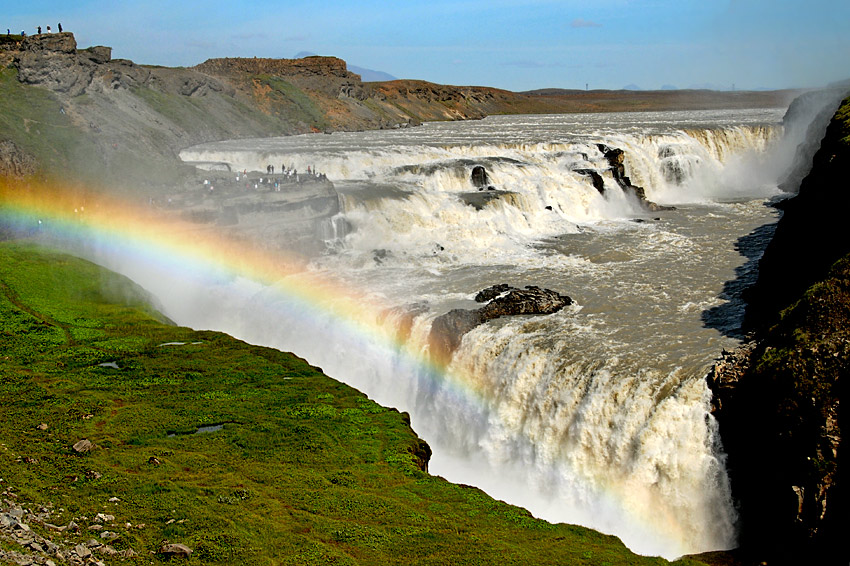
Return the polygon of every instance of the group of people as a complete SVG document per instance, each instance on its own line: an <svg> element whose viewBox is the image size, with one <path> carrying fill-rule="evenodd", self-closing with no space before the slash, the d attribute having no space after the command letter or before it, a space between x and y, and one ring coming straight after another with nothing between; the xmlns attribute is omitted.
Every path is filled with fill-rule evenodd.
<svg viewBox="0 0 850 566"><path fill-rule="evenodd" d="M307 166L307 176L299 176L297 170L293 164L288 169L284 163L281 167L281 174L284 181L294 181L299 182L309 180L327 180L326 174L319 174L315 167L311 166ZM267 167L267 174L271 175L275 175L275 166L270 164Z"/></svg>
<svg viewBox="0 0 850 566"><path fill-rule="evenodd" d="M59 33L63 33L63 28L61 23L57 23L57 29ZM54 33L49 24L46 28L46 34ZM37 25L37 35L42 34L42 27ZM21 37L26 37L27 35L25 30L21 30ZM11 34L10 28L7 28L7 36L10 36Z"/></svg>
<svg viewBox="0 0 850 566"><path fill-rule="evenodd" d="M245 183L244 188L246 191L251 190L271 190L276 192L280 192L284 184L299 183L313 181L327 181L327 176L323 173L318 173L314 167L308 166L307 175L301 174L299 175L294 165L288 168L284 165L281 169L281 172L276 175L274 166L268 164L267 169L268 176L250 180L247 169L240 172L237 171L235 177L236 187L241 187L241 183ZM208 194L214 194L215 188L210 180L206 179L202 183Z"/></svg>

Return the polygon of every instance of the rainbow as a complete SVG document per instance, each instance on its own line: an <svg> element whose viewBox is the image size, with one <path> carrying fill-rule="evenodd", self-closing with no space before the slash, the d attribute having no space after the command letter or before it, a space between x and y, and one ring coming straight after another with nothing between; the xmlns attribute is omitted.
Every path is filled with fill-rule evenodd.
<svg viewBox="0 0 850 566"><path fill-rule="evenodd" d="M306 317L329 317L351 337L354 343L374 345L391 350L424 374L441 381L442 387L450 387L456 395L480 403L483 396L472 380L448 371L448 360L433 359L426 345L402 339L391 329L380 323L380 315L390 308L363 292L342 284L325 275L320 276L307 269L304 259L278 250L272 252L258 248L255 243L213 233L145 203L133 202L87 191L78 187L59 187L46 183L0 182L0 225L12 229L13 233L40 237L72 253L81 247L108 250L112 255L129 256L146 265L153 265L166 272L189 273L212 284L242 279L272 290Z"/></svg>

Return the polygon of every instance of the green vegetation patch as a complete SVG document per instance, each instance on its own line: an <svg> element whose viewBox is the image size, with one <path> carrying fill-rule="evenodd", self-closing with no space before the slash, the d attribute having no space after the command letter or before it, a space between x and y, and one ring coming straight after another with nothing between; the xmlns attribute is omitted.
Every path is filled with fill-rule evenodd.
<svg viewBox="0 0 850 566"><path fill-rule="evenodd" d="M0 471L0 492L14 493L21 506L52 509L48 522L62 527L74 521L80 528L59 534L36 522L29 522L35 532L70 547L93 538L98 512L115 517L101 522L116 537L108 543L118 551L134 550L136 559L97 555L107 564L168 562L157 550L164 540L193 548L188 564L607 564L666 564L664 560L634 556L615 538L575 526L550 524L533 518L527 511L494 500L477 489L453 485L420 469L421 444L404 414L379 406L357 391L330 378L292 354L246 344L223 334L172 326L145 305L146 294L125 279L85 262L18 241L0 243L0 408ZM89 451L77 451L73 446L84 438L93 444Z"/></svg>
<svg viewBox="0 0 850 566"><path fill-rule="evenodd" d="M311 97L295 86L279 78L266 75L255 76L255 81L261 86L268 89L262 89L259 95L264 98L258 101L259 106L268 108L274 116L282 120L287 127L296 129L299 123L322 130L328 128L329 124L324 112L317 106Z"/></svg>

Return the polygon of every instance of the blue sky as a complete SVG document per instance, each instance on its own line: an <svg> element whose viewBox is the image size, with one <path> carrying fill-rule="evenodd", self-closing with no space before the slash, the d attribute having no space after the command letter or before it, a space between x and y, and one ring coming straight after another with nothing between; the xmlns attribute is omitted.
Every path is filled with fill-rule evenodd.
<svg viewBox="0 0 850 566"><path fill-rule="evenodd" d="M745 89L821 86L850 76L850 0L444 0L387 2L375 0L261 1L77 0L19 2L5 0L2 15L11 31L34 33L37 26L63 24L64 29L75 33L79 47L106 45L113 47L113 57L166 66L191 66L212 57L293 57L303 51L340 57L353 65L383 71L400 78L421 79L444 84L493 86L517 91L549 87L618 89L631 84L646 89L704 86Z"/></svg>

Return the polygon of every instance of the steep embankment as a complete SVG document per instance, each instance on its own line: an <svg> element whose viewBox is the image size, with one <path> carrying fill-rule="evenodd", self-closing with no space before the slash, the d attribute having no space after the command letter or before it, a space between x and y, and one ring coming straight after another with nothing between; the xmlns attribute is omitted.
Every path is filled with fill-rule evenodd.
<svg viewBox="0 0 850 566"><path fill-rule="evenodd" d="M723 443L729 455L728 466L735 496L740 503L742 548L752 560L788 564L846 564L850 558L845 539L848 504L842 473L843 451L841 402L850 370L850 244L844 222L850 199L846 171L850 158L850 101L848 97L834 115L797 196L783 203L784 214L759 265L759 279L748 295L747 326L755 331L754 340L718 364L710 378Z"/></svg>

